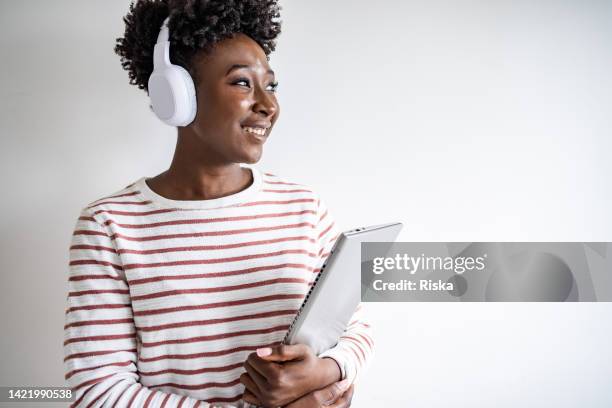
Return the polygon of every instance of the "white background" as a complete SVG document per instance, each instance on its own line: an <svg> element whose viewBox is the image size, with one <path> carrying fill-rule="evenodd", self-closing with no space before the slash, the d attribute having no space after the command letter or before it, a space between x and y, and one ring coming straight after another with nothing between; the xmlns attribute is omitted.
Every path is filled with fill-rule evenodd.
<svg viewBox="0 0 612 408"><path fill-rule="evenodd" d="M283 2L283 32L271 63L277 74L282 112L259 167L310 186L323 196L342 229L394 220L404 222L403 241L612 241L612 1L284 1ZM0 142L1 208L0 385L63 385L62 345L69 241L80 207L145 175L150 177L168 168L176 134L151 115L145 93L130 85L113 50L115 38L122 36L126 1L0 1ZM612 405L611 303L560 304L504 303L456 304L370 304L376 332L377 357L357 390L353 406L457 407L608 407Z"/></svg>

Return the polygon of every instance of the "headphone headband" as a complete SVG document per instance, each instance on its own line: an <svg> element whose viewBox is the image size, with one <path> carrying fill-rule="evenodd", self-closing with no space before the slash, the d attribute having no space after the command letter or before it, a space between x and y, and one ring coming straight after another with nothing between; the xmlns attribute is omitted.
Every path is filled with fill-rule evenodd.
<svg viewBox="0 0 612 408"><path fill-rule="evenodd" d="M156 45L154 47L154 54L153 58L154 66L154 71L159 68L163 66L170 66L169 49L170 45L169 40L169 32L168 27L169 17L167 17L162 24L160 31L158 36Z"/></svg>
<svg viewBox="0 0 612 408"><path fill-rule="evenodd" d="M163 22L158 35L157 42L158 43L165 41L169 41L169 31L168 26L170 17L167 17Z"/></svg>

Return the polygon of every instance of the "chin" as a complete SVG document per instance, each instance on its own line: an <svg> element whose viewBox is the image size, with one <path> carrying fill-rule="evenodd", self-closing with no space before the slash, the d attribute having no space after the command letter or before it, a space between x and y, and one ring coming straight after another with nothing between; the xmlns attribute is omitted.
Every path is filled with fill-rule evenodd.
<svg viewBox="0 0 612 408"><path fill-rule="evenodd" d="M255 158L252 157L246 158L244 160L240 161L245 164L255 164L260 161L261 155Z"/></svg>
<svg viewBox="0 0 612 408"><path fill-rule="evenodd" d="M258 151L254 151L244 152L241 162L247 164L254 164L260 161L260 160L262 156L262 151L260 148Z"/></svg>

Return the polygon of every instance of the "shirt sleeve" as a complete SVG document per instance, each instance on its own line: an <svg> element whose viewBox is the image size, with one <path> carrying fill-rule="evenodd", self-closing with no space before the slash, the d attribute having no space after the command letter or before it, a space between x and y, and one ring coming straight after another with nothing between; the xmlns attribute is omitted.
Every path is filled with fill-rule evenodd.
<svg viewBox="0 0 612 408"><path fill-rule="evenodd" d="M341 371L342 379L348 379L353 384L365 371L374 356L374 345L372 328L366 316L366 304L360 303L357 307L347 327L341 336L337 345L319 355L320 358L329 357L336 361ZM325 204L319 199L318 209L317 238L319 245L319 255L321 265L330 253L340 233Z"/></svg>
<svg viewBox="0 0 612 408"><path fill-rule="evenodd" d="M106 227L95 220L85 208L78 218L72 238L70 253L67 305L64 330L64 354L65 378L75 397L72 407L164 407L201 408L210 407L207 403L182 395L165 393L147 388L140 383L137 368L138 343L132 311L129 289L119 256Z"/></svg>

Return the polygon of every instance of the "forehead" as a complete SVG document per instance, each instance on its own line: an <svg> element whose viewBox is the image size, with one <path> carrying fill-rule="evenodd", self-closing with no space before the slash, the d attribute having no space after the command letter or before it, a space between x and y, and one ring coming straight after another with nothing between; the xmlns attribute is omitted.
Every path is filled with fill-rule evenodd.
<svg viewBox="0 0 612 408"><path fill-rule="evenodd" d="M268 72L270 68L266 55L262 48L251 38L243 34L238 34L231 38L225 39L219 42L206 54L195 60L196 68L201 77L225 75L234 65L244 65L258 73L264 74Z"/></svg>

